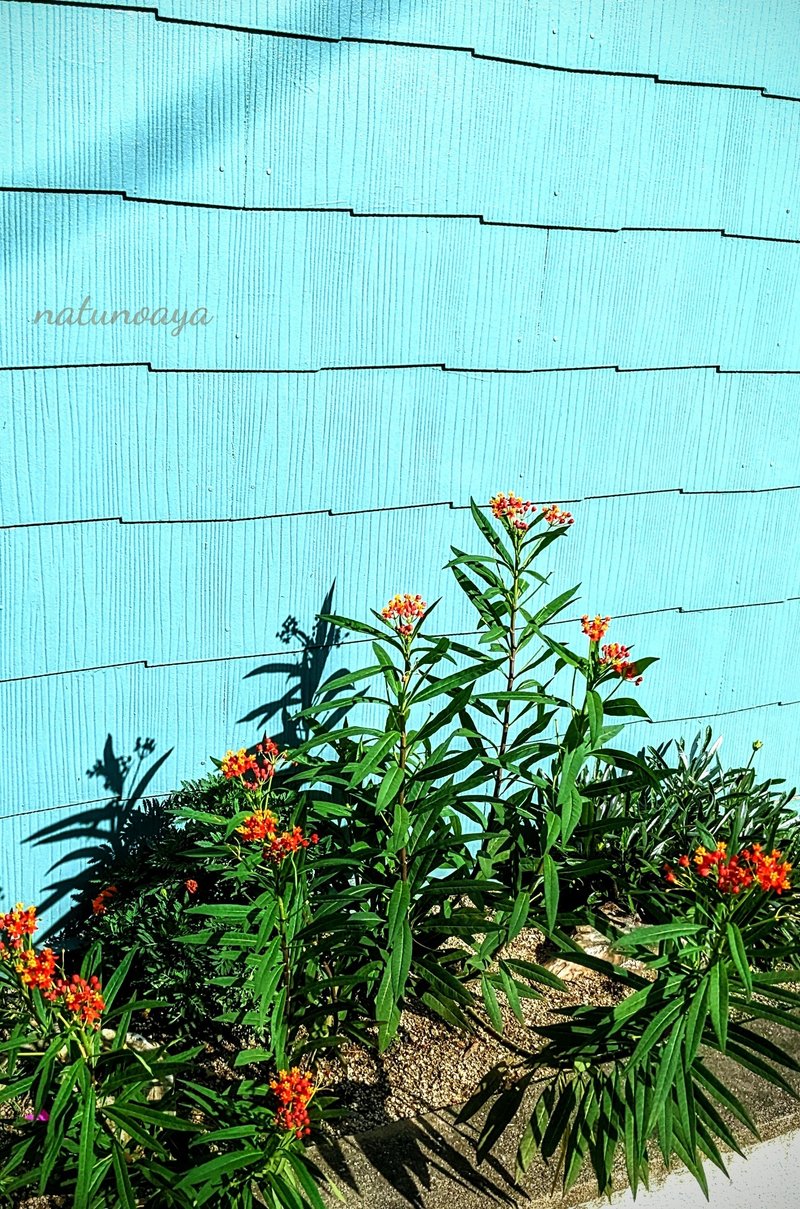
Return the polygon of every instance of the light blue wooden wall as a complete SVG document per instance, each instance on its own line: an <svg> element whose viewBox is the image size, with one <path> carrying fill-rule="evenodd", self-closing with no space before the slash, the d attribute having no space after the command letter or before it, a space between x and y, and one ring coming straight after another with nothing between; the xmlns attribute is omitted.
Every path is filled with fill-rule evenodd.
<svg viewBox="0 0 800 1209"><path fill-rule="evenodd" d="M282 725L302 679L363 655L357 642L327 650L313 619L326 600L356 616L404 589L443 599L436 620L446 632L464 631L470 618L441 568L451 544L470 544L469 495L485 502L498 488L569 505L577 524L550 560L559 585L584 580L584 608L618 617L613 636L661 658L639 691L655 722L630 727L632 746L713 727L728 762L744 762L760 737L762 771L798 782L800 416L800 9L782 0L739 6L696 0L529 0L338 0L164 0L158 5L0 1L2 312L0 327L0 881L5 899L43 900L59 878L67 882L113 779L87 775L111 740L117 756L152 736L150 792L161 794L209 768L208 757ZM205 325L90 324L90 312L207 309Z"/></svg>

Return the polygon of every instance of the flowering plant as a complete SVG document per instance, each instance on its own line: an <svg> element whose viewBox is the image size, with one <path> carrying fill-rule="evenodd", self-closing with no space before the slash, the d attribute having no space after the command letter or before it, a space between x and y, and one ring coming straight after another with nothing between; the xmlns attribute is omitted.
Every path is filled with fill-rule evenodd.
<svg viewBox="0 0 800 1209"><path fill-rule="evenodd" d="M183 1057L169 1058L156 1052L146 1065L125 1044L132 1013L147 1004L130 1002L119 1008L114 1004L131 960L118 968L104 986L96 973L100 954L93 948L84 960L80 971L67 975L52 947L35 948L33 939L40 926L35 908L18 905L0 917L0 993L13 1022L0 1046L0 1102L20 1105L18 1135L0 1144L0 1190L10 1196L28 1188L44 1193L56 1187L79 1209L87 1209L112 1187L118 1204L134 1207L135 1202L128 1167L135 1152L150 1161L167 1154L164 1138L175 1132L195 1128L168 1111L168 1098L158 1105L152 1102L153 1090L167 1088ZM150 1178L159 1187L158 1175Z"/></svg>

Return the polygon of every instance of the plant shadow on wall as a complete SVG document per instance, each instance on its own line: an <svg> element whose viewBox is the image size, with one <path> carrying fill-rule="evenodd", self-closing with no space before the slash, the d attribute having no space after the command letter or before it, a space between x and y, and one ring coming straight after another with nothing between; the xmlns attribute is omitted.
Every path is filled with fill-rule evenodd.
<svg viewBox="0 0 800 1209"><path fill-rule="evenodd" d="M452 549L448 566L475 613L476 630L451 637L429 629L430 608L420 595L398 594L368 619L326 614L303 641L346 632L365 640L355 672L332 672L296 716L302 741L284 749L269 737L213 760L215 771L183 786L158 810L165 829L147 840L105 847L70 938L70 982L59 975L54 951L34 949L35 908L19 906L0 919L5 948L0 956L0 1103L11 1101L18 1118L11 1134L0 1125L0 1191L75 1192L75 1209L92 1209L101 1184L125 1208L214 1205L251 1209L255 1185L269 1209L324 1209L320 1156L328 1146L338 1162L349 1148L318 1127L348 1111L343 1085L374 1069L393 1071L394 1119L462 1104L455 1126L483 1169L456 1165L450 1126L423 1140L431 1115L393 1157L373 1134L361 1148L410 1204L423 1205L438 1170L499 1200L539 1155L566 1192L591 1168L600 1193L610 1192L620 1160L634 1189L647 1184L654 1159L679 1160L704 1184L704 1164L756 1131L740 1093L742 1070L794 1096L791 1034L800 1032L800 896L790 874L800 858L800 821L777 782L757 783L753 765L723 770L708 737L672 761L659 748L633 754L624 749L625 719L647 717L634 689L654 661L606 638L612 618L585 615L556 641L550 625L574 607L576 588L553 592L536 560L570 531L571 514L500 493L486 507L471 503L481 552ZM140 1105L154 1076L123 1053L133 1023L153 1046L166 1048L174 1079L158 1109ZM97 769L119 803L127 785L111 745ZM315 664L310 652L288 694L302 705ZM118 992L128 1004L102 1017L123 1022L100 1031L100 1015ZM567 985L576 970L601 976L590 991ZM81 1046L64 1068L65 1032ZM521 1129L515 1176L503 1174ZM305 1145L312 1128L322 1145Z"/></svg>
<svg viewBox="0 0 800 1209"><path fill-rule="evenodd" d="M335 580L324 597L320 611L310 632L302 630L295 615L288 615L276 637L286 646L294 645L299 656L290 661L270 662L249 671L244 678L266 677L271 686L278 679L287 686L278 698L268 695L267 701L255 707L239 720L240 724L255 723L259 730L267 728L281 747L295 747L310 737L307 719L296 716L310 707L320 686L334 650L342 644L342 631L326 618L332 607L335 588ZM275 723L278 718L280 722L279 728Z"/></svg>
<svg viewBox="0 0 800 1209"><path fill-rule="evenodd" d="M160 827L159 803L145 797L146 790L174 749L169 749L150 762L156 751L156 740L136 738L132 756L115 753L113 736L109 734L100 757L86 774L91 779L100 780L111 796L107 802L92 804L40 829L24 841L33 847L53 847L60 850L69 845L69 851L58 857L48 870L48 877L55 874L57 879L44 889L44 897L39 907L40 913L50 912L72 896L78 899L58 925L63 927L79 910L80 896L93 884L96 866L103 864L115 865L144 837L154 837Z"/></svg>

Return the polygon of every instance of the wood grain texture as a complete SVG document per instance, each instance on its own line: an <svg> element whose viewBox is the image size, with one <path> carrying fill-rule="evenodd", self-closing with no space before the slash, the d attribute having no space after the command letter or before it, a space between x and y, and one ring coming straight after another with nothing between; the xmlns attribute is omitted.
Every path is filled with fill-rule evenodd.
<svg viewBox="0 0 800 1209"><path fill-rule="evenodd" d="M2 300L8 320L0 331L0 362L14 366L146 361L163 368L229 368L316 369L332 366L444 364L454 368L517 370L609 365L630 368L715 365L740 370L797 370L800 366L800 245L728 239L715 234L648 232L605 234L482 226L473 219L354 218L338 214L235 212L135 203L104 196L24 193L0 197L0 221L16 238L7 248ZM192 315L207 310L178 334L142 315L175 308ZM98 321L123 307L131 320ZM88 297L99 318L78 310Z"/></svg>
<svg viewBox="0 0 800 1209"><path fill-rule="evenodd" d="M464 507L471 496L484 503L499 489L513 489L545 501L639 492L762 492L799 483L795 418L800 412L800 375L729 374L708 370L619 373L613 370L532 374L455 373L432 369L287 374L158 374L139 366L0 372L0 526L118 517L125 521L230 519L300 512L349 511L445 502ZM771 500L759 494L752 506L768 513Z"/></svg>
<svg viewBox="0 0 800 1209"><path fill-rule="evenodd" d="M505 489L570 506L577 523L549 560L558 589L583 581L581 601L557 634L580 645L580 612L614 615L613 639L660 658L637 693L656 722L629 727L630 746L694 733L709 719L730 763L746 763L753 738L764 739L763 772L798 780L799 665L790 640L800 621L797 412L800 374L800 211L797 207L800 104L760 92L800 97L796 60L800 15L780 0L732 10L720 0L520 3L516 0L349 0L157 0L161 20L143 4L0 3L0 71L7 101L0 142L0 706L6 756L0 763L0 883L6 896L37 899L87 840L83 802L111 792L91 771L111 738L118 755L149 736L166 759L148 789L161 794L210 769L209 754L292 730L289 715L328 671L369 657L360 642L322 650L321 607L362 616L397 590L442 597L436 628L453 632L473 624L443 567L451 545L473 546L467 503ZM140 312L137 323L71 324L85 297L91 310ZM209 324L150 326L139 308L211 315ZM45 751L19 779L17 753ZM47 826L46 844L23 842Z"/></svg>
<svg viewBox="0 0 800 1209"><path fill-rule="evenodd" d="M122 525L114 521L93 524L22 527L0 532L0 574L8 595L0 619L0 680L145 660L161 663L246 655L269 650L286 617L321 605L334 582L338 611L361 617L399 591L420 592L428 602L442 597L435 621L444 633L471 629L472 612L444 566L452 545L462 550L483 547L468 510L434 506L334 516L310 515L234 523ZM584 611L615 615L681 608L695 610L778 601L800 594L800 585L789 569L800 565L800 530L794 523L798 491L771 492L750 514L759 539L748 549L736 539L744 527L740 495L643 495L592 500L575 507L577 522L567 537L548 550L541 571L553 570L553 595L583 581ZM733 542L724 570L716 558L721 540Z"/></svg>
<svg viewBox="0 0 800 1209"><path fill-rule="evenodd" d="M800 139L800 106L767 100L757 93L700 87L661 87L649 79L551 72L429 48L315 42L156 22L149 13L4 3L0 8L0 73L14 94L15 121L4 126L0 155L9 168L0 184L19 187L122 191L133 197L239 207L345 207L361 213L479 214L491 222L588 227L708 228L771 238L800 239L800 159L791 153ZM29 54L32 40L39 48L34 64Z"/></svg>
<svg viewBox="0 0 800 1209"><path fill-rule="evenodd" d="M609 4L601 0L551 0L547 5L507 0L386 0L194 0L159 0L158 5L144 5L142 0L115 0L114 7L156 7L163 18L286 32L327 39L368 38L473 48L480 54L545 63L568 70L657 74L663 79L714 81L734 86L754 87L792 96L800 94L794 50L800 37L800 14L781 0L764 0L756 6L733 7L722 0L635 0ZM88 5L108 0L85 0Z"/></svg>
<svg viewBox="0 0 800 1209"><path fill-rule="evenodd" d="M27 750L33 741L49 758L30 762L22 784L12 760L0 768L0 816L10 816L55 805L107 797L99 780L88 778L111 733L117 751L130 752L137 737L154 739L156 755L175 749L149 787L151 793L167 792L183 780L210 772L209 754L220 756L226 748L253 742L265 725L271 734L286 734L283 704L296 708L303 657L298 651L299 638L285 644L271 637L269 657L211 661L190 665L117 667L68 676L54 676L0 683L0 708L8 751ZM800 700L794 663L785 657L786 638L800 623L800 601L780 605L723 610L712 613L662 613L615 619L613 637L633 645L635 656L658 655L636 694L655 722L690 719L661 727L646 725L638 729L636 743L662 741L683 734L690 738L710 719L713 725L749 739L761 738L772 748L771 772L798 781L789 744L773 738L773 721L780 738L784 719ZM307 684L343 666L357 667L370 657L369 647L356 641L331 650L323 667L311 662L303 676ZM555 634L577 648L583 643L577 620L553 628ZM314 628L311 608L298 613L299 628L310 635ZM752 707L770 705L759 726L752 720Z"/></svg>

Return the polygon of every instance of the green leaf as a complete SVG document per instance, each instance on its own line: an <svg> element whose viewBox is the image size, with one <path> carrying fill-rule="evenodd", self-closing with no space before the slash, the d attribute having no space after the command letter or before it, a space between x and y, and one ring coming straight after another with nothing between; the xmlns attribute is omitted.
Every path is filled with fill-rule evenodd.
<svg viewBox="0 0 800 1209"><path fill-rule="evenodd" d="M733 921L727 923L727 938L732 959L737 972L749 996L752 992L753 988L752 973L746 952L741 932Z"/></svg>
<svg viewBox="0 0 800 1209"><path fill-rule="evenodd" d="M478 665L465 668L439 680L432 679L425 688L412 696L411 702L415 704L450 692L456 689L473 682L480 677L496 669L503 663L503 659L495 659Z"/></svg>
<svg viewBox="0 0 800 1209"><path fill-rule="evenodd" d="M531 896L529 892L522 891L517 895L508 923L508 941L515 939L526 926L530 911L530 900Z"/></svg>
<svg viewBox="0 0 800 1209"><path fill-rule="evenodd" d="M541 627L554 616L569 606L576 598L580 585L576 586L563 592L539 610L531 620L533 625L537 628Z"/></svg>
<svg viewBox="0 0 800 1209"><path fill-rule="evenodd" d="M134 944L128 952L103 988L103 998L107 1009L110 1009L125 979L139 947Z"/></svg>
<svg viewBox="0 0 800 1209"><path fill-rule="evenodd" d="M727 972L723 961L719 959L711 969L709 983L709 1003L712 1022L721 1050L725 1053L727 1041L728 1019L728 981Z"/></svg>
<svg viewBox="0 0 800 1209"><path fill-rule="evenodd" d="M83 1067L82 1072L86 1077L80 1080L81 1086L82 1107L78 1155L78 1167L74 1203L75 1209L88 1209L95 1156L95 1138L97 1127L95 1118L96 1100L95 1093L88 1076L88 1072Z"/></svg>
<svg viewBox="0 0 800 1209"><path fill-rule="evenodd" d="M650 1108L649 1126L645 1131L649 1133L672 1093L676 1070L681 1058L681 1050L685 1034L685 1020L677 1019L668 1040L661 1053L653 1096Z"/></svg>
<svg viewBox="0 0 800 1209"><path fill-rule="evenodd" d="M513 561L507 548L491 523L483 514L473 499L470 499L470 505L473 518L487 541L507 567L511 569L513 565Z"/></svg>
<svg viewBox="0 0 800 1209"><path fill-rule="evenodd" d="M687 1016L686 1043L686 1058L687 1066L691 1066L698 1051L701 1041L708 1013L709 980L705 977L694 994Z"/></svg>
<svg viewBox="0 0 800 1209"><path fill-rule="evenodd" d="M591 747L597 746L598 740L603 728L603 703L599 694L594 689L587 692L586 702L587 714L589 722Z"/></svg>
<svg viewBox="0 0 800 1209"><path fill-rule="evenodd" d="M503 1020L496 994L494 987L489 976L484 973L481 977L481 986L483 999L487 1014L493 1026L498 1033L503 1033Z"/></svg>
<svg viewBox="0 0 800 1209"><path fill-rule="evenodd" d="M123 1209L136 1209L136 1198L129 1177L124 1153L115 1137L111 1144L111 1155L116 1185L119 1206Z"/></svg>
<svg viewBox="0 0 800 1209"><path fill-rule="evenodd" d="M636 1046L628 1062L627 1067L629 1071L644 1061L666 1031L683 1011L683 1004L680 999L675 999L660 1010L648 1025Z"/></svg>
<svg viewBox="0 0 800 1209"><path fill-rule="evenodd" d="M187 1191L194 1185L208 1185L213 1189L219 1186L218 1181L220 1176L229 1175L234 1172L250 1166L256 1167L262 1160L261 1152L253 1147L248 1149L222 1155L193 1168L177 1185L178 1189Z"/></svg>
<svg viewBox="0 0 800 1209"><path fill-rule="evenodd" d="M557 865L551 855L547 854L543 858L543 875L545 908L548 927L552 929L555 925L557 916L559 897L559 882Z"/></svg>
<svg viewBox="0 0 800 1209"><path fill-rule="evenodd" d="M291 1150L287 1150L286 1156L291 1166L295 1178L312 1209L326 1209L326 1205L319 1192L316 1184L306 1163L303 1152L299 1154Z"/></svg>
<svg viewBox="0 0 800 1209"><path fill-rule="evenodd" d="M407 918L410 902L410 887L407 881L397 880L391 894L387 913L388 933L388 944L391 948L403 923Z"/></svg>
<svg viewBox="0 0 800 1209"><path fill-rule="evenodd" d="M399 764L393 764L384 775L378 790L378 795L375 801L375 809L379 811L385 810L389 804L393 802L402 784L402 770Z"/></svg>
<svg viewBox="0 0 800 1209"><path fill-rule="evenodd" d="M350 784L354 786L358 785L371 773L376 769L384 757L400 741L400 733L393 729L383 736L369 747L363 757L356 765L350 774Z"/></svg>
<svg viewBox="0 0 800 1209"><path fill-rule="evenodd" d="M604 701L604 713L608 716L634 716L649 720L649 714L637 700L632 698L611 698Z"/></svg>
<svg viewBox="0 0 800 1209"><path fill-rule="evenodd" d="M614 943L614 949L630 949L640 947L648 948L664 941L689 937L695 935L705 930L705 925L689 923L682 920L669 923L643 926L617 938Z"/></svg>
<svg viewBox="0 0 800 1209"><path fill-rule="evenodd" d="M571 1117L576 1105L576 1098L574 1081L570 1080L562 1092L551 1114L540 1145L540 1152L545 1160L550 1159L555 1153L565 1133L569 1127Z"/></svg>

